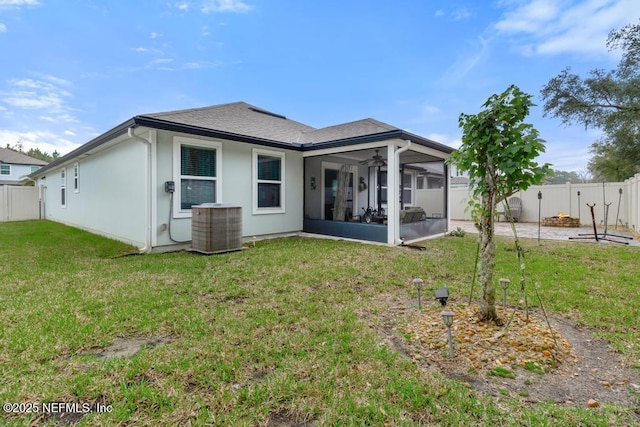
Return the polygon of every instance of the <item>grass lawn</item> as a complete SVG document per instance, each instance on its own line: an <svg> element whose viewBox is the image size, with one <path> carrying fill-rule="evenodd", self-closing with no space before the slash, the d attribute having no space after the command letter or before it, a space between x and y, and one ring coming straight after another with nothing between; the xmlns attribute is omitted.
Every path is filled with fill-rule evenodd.
<svg viewBox="0 0 640 427"><path fill-rule="evenodd" d="M632 425L626 410L606 405L596 408L573 408L546 403L527 407L512 399L486 396L459 382L419 369L406 358L385 346L376 332L376 316L386 310L379 295L414 296L411 279L420 275L429 289L448 286L454 299L468 299L476 247L475 236L441 238L426 242L426 252L338 241L292 238L257 242L256 248L210 257L183 252L140 256L117 256L132 251L131 247L48 221L0 223L0 399L3 403L66 402L109 405L110 413L89 413L77 419L80 425L445 425ZM526 241L528 281L537 283L547 309L571 315L574 320L592 328L640 372L640 344L637 322L640 317L640 251L636 248L569 242ZM165 343L147 347L133 356L106 358L97 355L101 349L125 337L160 339ZM517 283L518 266L510 239L499 239L496 277L512 277L512 287ZM41 414L5 414L0 414L9 425L29 425L33 422L65 423L68 419ZM532 289L528 300L536 301Z"/></svg>

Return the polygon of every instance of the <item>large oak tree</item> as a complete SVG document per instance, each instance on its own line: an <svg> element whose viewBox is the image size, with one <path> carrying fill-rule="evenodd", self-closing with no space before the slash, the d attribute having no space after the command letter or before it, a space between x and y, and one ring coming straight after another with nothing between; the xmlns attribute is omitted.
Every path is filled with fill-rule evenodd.
<svg viewBox="0 0 640 427"><path fill-rule="evenodd" d="M560 118L564 124L581 123L587 128L595 128L603 130L603 137L592 144L591 149L593 156L589 163L589 168L596 180L621 181L640 171L640 23L625 26L610 33L607 42L607 47L611 50L621 49L622 57L616 70L606 71L598 69L593 70L584 78L572 73L569 67L564 70L545 85L541 92L544 102L545 115Z"/></svg>

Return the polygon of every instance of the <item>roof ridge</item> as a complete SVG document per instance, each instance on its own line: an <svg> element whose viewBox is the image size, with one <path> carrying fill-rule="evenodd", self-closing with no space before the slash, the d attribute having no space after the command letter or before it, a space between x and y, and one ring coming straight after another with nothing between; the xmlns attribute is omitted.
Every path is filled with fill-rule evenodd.
<svg viewBox="0 0 640 427"><path fill-rule="evenodd" d="M359 123L368 122L376 126L380 127L385 128L384 131L395 130L401 130L394 126L384 122L379 121L375 119L369 117L365 118L351 121L334 125L328 126L322 128L314 129L310 131L304 131L303 134L309 134L314 132L321 131L343 127L350 125L353 125Z"/></svg>
<svg viewBox="0 0 640 427"><path fill-rule="evenodd" d="M222 107L227 107L233 105L245 105L249 108L259 108L242 101L235 101L237 102L232 102L221 104L210 105L201 107L190 108L184 109L167 111L152 113L146 113L138 115L140 116L163 116L175 114L180 113L185 113L198 111L202 111Z"/></svg>

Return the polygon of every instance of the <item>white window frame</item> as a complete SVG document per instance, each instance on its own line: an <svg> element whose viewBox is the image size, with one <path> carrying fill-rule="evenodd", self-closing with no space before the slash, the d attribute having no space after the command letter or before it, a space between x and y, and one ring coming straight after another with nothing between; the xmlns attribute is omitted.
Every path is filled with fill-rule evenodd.
<svg viewBox="0 0 640 427"><path fill-rule="evenodd" d="M253 215L270 214L282 214L286 212L285 203L286 194L285 187L286 178L285 173L286 169L285 164L285 153L277 151L254 148L252 158L252 178L252 189L253 211ZM271 180L258 180L258 157L261 155L280 158L281 172L280 179L279 181ZM261 183L276 183L280 184L280 207L272 207L264 208L258 207L258 185Z"/></svg>
<svg viewBox="0 0 640 427"><path fill-rule="evenodd" d="M60 196L61 208L66 208L67 197L68 197L67 191L66 186L67 188L67 172L66 168L62 168L60 174L60 180L61 178L60 187Z"/></svg>
<svg viewBox="0 0 640 427"><path fill-rule="evenodd" d="M30 167L31 173L33 173L41 168L41 166L31 165Z"/></svg>
<svg viewBox="0 0 640 427"><path fill-rule="evenodd" d="M80 178L79 175L79 163L75 162L73 166L74 168L74 174L73 178L74 186L74 193L78 193L80 192L79 183Z"/></svg>
<svg viewBox="0 0 640 427"><path fill-rule="evenodd" d="M178 136L175 136L173 140L173 180L175 184L175 191L173 195L173 218L192 218L192 209L181 209L181 179L187 177L190 179L198 179L210 181L215 181L216 194L216 198L215 202L222 200L222 181L221 177L222 157L222 144L218 142ZM216 177L212 179L203 177L181 176L181 145L211 149L216 149Z"/></svg>
<svg viewBox="0 0 640 427"><path fill-rule="evenodd" d="M1 164L0 167L0 176L11 176L11 165L9 164ZM8 173L2 173L2 168L8 168Z"/></svg>
<svg viewBox="0 0 640 427"><path fill-rule="evenodd" d="M410 182L410 187L404 187L404 177L403 175L401 180L402 186L402 192L401 196L403 200L403 204L406 208L406 206L410 207L414 206L415 202L415 187L414 183L415 179L415 175L413 171L406 171L405 169L404 175L408 175L411 177ZM411 195L411 202L408 203L404 202L404 191L410 191Z"/></svg>
<svg viewBox="0 0 640 427"><path fill-rule="evenodd" d="M380 185L380 197L381 199L379 205L386 210L388 205L388 185ZM388 170L385 166L385 168L379 170L380 174L378 172L377 167L375 172L376 182L376 188L374 189L375 193L376 207L377 210L378 202L378 185L377 180L379 175L380 175L380 181L382 181L382 173L386 174L386 181L388 184ZM382 199L382 193L386 191L386 197Z"/></svg>
<svg viewBox="0 0 640 427"><path fill-rule="evenodd" d="M324 188L326 169L337 170L339 171L343 164L339 163L327 162L323 161L321 164L322 173L321 174L321 219L325 221L325 193ZM353 174L353 201L352 199L353 206L353 210L352 215L355 216L361 214L358 211L359 206L357 186L359 181L358 173L358 169L356 165L351 165L349 169L349 173Z"/></svg>

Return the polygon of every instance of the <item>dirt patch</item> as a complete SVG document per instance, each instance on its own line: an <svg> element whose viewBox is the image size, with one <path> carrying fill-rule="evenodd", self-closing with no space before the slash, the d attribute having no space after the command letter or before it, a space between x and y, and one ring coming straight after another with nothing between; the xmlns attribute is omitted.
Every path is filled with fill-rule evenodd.
<svg viewBox="0 0 640 427"><path fill-rule="evenodd" d="M171 341L168 337L153 338L145 337L117 337L112 344L106 347L93 348L81 354L86 355L94 355L101 359L106 359L124 357L131 357L144 348L151 348L165 344Z"/></svg>
<svg viewBox="0 0 640 427"><path fill-rule="evenodd" d="M269 417L268 425L276 427L310 427L316 424L313 420L308 420L302 419L294 414L291 414L285 411L277 411L271 413Z"/></svg>
<svg viewBox="0 0 640 427"><path fill-rule="evenodd" d="M503 327L478 322L473 304L451 302L446 308L456 313L452 331L454 358L449 358L447 331L440 315L443 307L436 303L427 303L419 312L415 301L403 300L396 297L386 296L383 301L386 308L378 318L377 331L386 344L424 369L434 369L451 378L462 381L477 390L498 397L518 398L525 404L548 402L579 407L598 406L605 404L613 404L627 408L640 419L640 377L625 365L619 355L612 350L606 342L594 336L587 328L578 326L569 320L553 314L549 316L550 329L540 310L532 310L528 323L521 312L517 310L505 334ZM499 312L506 324L513 311L508 308Z"/></svg>

